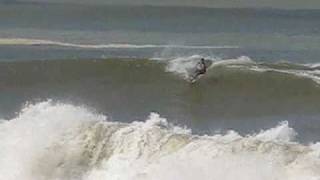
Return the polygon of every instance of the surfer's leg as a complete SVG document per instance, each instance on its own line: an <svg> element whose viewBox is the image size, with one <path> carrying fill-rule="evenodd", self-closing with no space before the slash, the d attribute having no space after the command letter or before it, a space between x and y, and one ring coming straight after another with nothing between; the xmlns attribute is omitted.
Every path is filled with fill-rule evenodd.
<svg viewBox="0 0 320 180"><path fill-rule="evenodd" d="M196 79L199 75L199 73L197 71L195 74L191 75L189 79L192 81Z"/></svg>
<svg viewBox="0 0 320 180"><path fill-rule="evenodd" d="M193 83L197 81L202 74L201 72L197 72L192 76L190 78L190 82Z"/></svg>

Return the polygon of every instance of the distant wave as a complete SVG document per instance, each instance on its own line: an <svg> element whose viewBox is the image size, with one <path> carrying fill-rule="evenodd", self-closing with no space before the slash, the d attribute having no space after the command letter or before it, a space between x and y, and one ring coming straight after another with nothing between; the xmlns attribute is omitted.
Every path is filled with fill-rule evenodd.
<svg viewBox="0 0 320 180"><path fill-rule="evenodd" d="M167 48L188 49L223 49L240 48L237 46L200 46L178 45L166 45L144 44L140 45L136 44L114 44L116 43L108 44L80 44L61 42L57 41L43 40L35 39L13 38L1 38L0 41L0 45L27 45L31 46L40 45L50 45L57 46L72 47L76 48L95 49L135 49L156 48Z"/></svg>
<svg viewBox="0 0 320 180"><path fill-rule="evenodd" d="M227 180L273 180L277 179L286 180L315 180L320 178L320 148L319 144L304 145L295 141L296 131L291 128L287 122L282 122L276 127L253 134L242 136L234 131L230 131L225 134L218 134L202 136L192 134L191 130L172 125L166 119L155 113L151 113L148 119L144 121L129 123L121 123L108 121L104 115L94 113L85 108L66 104L55 103L48 101L26 106L17 118L0 124L0 179L13 180L21 179L28 180L56 179L73 180L77 179L90 180L104 179L113 180L174 180L178 179L193 180L197 179L206 180L212 179Z"/></svg>

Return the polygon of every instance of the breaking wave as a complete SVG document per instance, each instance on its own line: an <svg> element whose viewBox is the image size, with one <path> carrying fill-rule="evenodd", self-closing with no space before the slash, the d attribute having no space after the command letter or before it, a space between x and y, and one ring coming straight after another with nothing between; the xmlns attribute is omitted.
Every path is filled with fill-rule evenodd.
<svg viewBox="0 0 320 180"><path fill-rule="evenodd" d="M294 64L286 62L267 63L263 62L257 62L246 56L242 56L234 59L223 59L216 57L205 56L197 55L191 55L193 56L182 57L178 57L170 59L165 59L169 61L168 62L166 67L166 71L174 73L181 76L185 79L189 79L193 72L194 72L194 68L199 60L199 59L204 58L210 61L208 69L209 73L214 71L214 69L224 68L237 70L242 71L251 71L264 73L271 72L293 75L294 76L303 78L310 79L319 84L320 84L320 69L319 64ZM159 58L155 60L160 60Z"/></svg>
<svg viewBox="0 0 320 180"><path fill-rule="evenodd" d="M320 179L320 144L303 145L295 141L296 132L284 121L276 127L253 134L242 136L233 130L223 134L217 134L202 136L192 134L191 130L170 124L167 120L152 112L147 120L128 123L110 122L106 116L93 112L83 107L46 101L40 103L28 105L23 109L17 117L0 123L0 179L12 180L21 179L27 180L60 179L72 180L76 179L91 180L103 179L118 180L152 179L156 180L195 179L209 179L232 180L236 179L251 180L315 180Z"/></svg>
<svg viewBox="0 0 320 180"><path fill-rule="evenodd" d="M166 45L144 44L140 45L136 44L80 44L70 43L55 41L47 40L35 39L13 38L1 38L0 41L0 45L47 45L56 46L71 47L75 48L94 49L137 49L156 48L160 48L181 49L224 49L239 48L236 46L204 46L172 45Z"/></svg>

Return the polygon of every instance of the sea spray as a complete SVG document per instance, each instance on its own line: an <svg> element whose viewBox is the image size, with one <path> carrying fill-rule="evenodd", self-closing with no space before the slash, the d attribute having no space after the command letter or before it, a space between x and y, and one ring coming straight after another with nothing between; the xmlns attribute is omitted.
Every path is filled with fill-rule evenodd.
<svg viewBox="0 0 320 180"><path fill-rule="evenodd" d="M320 70L317 64L303 64L281 63L264 63L252 60L251 58L246 56L242 56L232 59L222 59L218 57L214 56L204 56L196 54L189 56L183 56L168 58L154 58L152 59L166 61L167 63L165 71L173 73L189 81L189 77L193 75L195 67L201 58L205 59L212 62L208 68L209 71L212 72L217 68L223 68L246 72L266 73L270 72L287 75L293 75L293 77L301 78L310 79L320 85Z"/></svg>
<svg viewBox="0 0 320 180"><path fill-rule="evenodd" d="M320 150L318 144L304 145L294 141L297 134L286 122L280 123L277 127L255 134L243 136L234 131L230 131L225 134L217 134L202 136L192 134L191 130L172 125L164 118L153 112L145 122L141 121L129 123L108 122L106 116L91 112L87 108L48 101L26 106L17 117L0 124L0 179L12 180L21 179L27 180L74 179L92 180L103 179L119 180L152 179L158 180L191 179L213 179L230 180L235 179L258 180L315 180L320 178Z"/></svg>

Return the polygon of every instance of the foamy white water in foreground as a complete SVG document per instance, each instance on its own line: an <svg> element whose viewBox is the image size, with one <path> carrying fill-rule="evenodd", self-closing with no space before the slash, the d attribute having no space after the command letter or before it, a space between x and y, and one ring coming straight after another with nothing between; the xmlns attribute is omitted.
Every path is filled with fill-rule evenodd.
<svg viewBox="0 0 320 180"><path fill-rule="evenodd" d="M54 103L49 101L26 106L16 118L0 123L0 180L72 180L76 179L91 180L175 180L179 179L190 180L210 180L214 179L229 180L320 180L320 144L303 145L295 141L296 132L285 122L280 123L277 127L244 137L233 131L223 134L217 134L209 136L199 136L192 134L191 130L172 125L155 113L151 113L147 120L128 124L108 121L106 116L92 112L86 108L65 104Z"/></svg>

